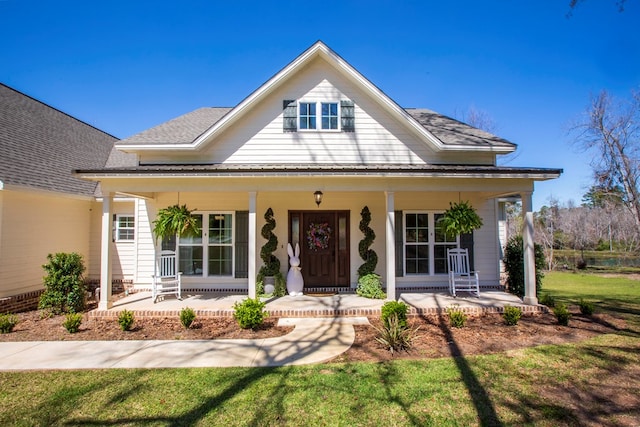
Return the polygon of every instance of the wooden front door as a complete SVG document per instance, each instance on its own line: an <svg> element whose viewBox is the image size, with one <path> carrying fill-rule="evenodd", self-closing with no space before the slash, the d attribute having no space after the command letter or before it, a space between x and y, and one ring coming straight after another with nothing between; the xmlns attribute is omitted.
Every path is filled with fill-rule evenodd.
<svg viewBox="0 0 640 427"><path fill-rule="evenodd" d="M305 288L332 287L344 287L350 285L349 258L349 211L290 211L290 236L289 240L292 244L299 243L301 251L300 255L301 267Z"/></svg>

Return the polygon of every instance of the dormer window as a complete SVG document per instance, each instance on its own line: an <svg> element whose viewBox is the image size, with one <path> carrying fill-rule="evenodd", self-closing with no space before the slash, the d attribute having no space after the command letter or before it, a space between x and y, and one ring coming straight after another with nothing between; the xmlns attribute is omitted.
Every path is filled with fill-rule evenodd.
<svg viewBox="0 0 640 427"><path fill-rule="evenodd" d="M299 102L299 130L339 130L338 102ZM318 111L320 112L320 120L318 122ZM318 123L321 125L318 128Z"/></svg>
<svg viewBox="0 0 640 427"><path fill-rule="evenodd" d="M315 130L322 131L333 131L354 132L355 128L355 119L354 102L346 100L338 102L306 101L285 100L283 103L283 132L291 132Z"/></svg>

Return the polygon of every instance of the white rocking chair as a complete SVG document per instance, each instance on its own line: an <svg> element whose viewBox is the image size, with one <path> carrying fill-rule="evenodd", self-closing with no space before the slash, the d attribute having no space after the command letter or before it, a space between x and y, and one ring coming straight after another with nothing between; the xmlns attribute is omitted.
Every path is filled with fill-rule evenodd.
<svg viewBox="0 0 640 427"><path fill-rule="evenodd" d="M464 291L473 293L477 297L479 297L479 279L477 271L470 271L468 251L467 249L447 249L448 260L449 282L450 293L456 298L456 291Z"/></svg>
<svg viewBox="0 0 640 427"><path fill-rule="evenodd" d="M156 262L152 285L152 299L155 304L159 295L175 294L178 299L181 299L181 277L182 273L178 271L176 255L174 251L163 250L161 253Z"/></svg>

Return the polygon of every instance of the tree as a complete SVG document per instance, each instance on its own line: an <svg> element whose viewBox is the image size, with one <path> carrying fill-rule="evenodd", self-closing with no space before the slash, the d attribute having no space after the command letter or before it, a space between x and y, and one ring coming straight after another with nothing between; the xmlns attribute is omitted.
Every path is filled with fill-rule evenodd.
<svg viewBox="0 0 640 427"><path fill-rule="evenodd" d="M599 188L613 189L620 188L622 192L622 202L632 214L637 229L640 229L640 92L634 90L631 95L631 99L620 102L613 99L606 91L602 91L598 96L592 98L590 107L587 112L587 117L572 130L577 133L574 143L584 150L594 154L591 164L594 173L595 185Z"/></svg>
<svg viewBox="0 0 640 427"><path fill-rule="evenodd" d="M571 15L571 12L576 8L578 4L583 2L585 0L570 0L569 4L570 8L570 12L568 13L568 17L572 16ZM617 0L615 1L616 7L617 7L619 12L623 12L624 10L624 5L626 2L626 0Z"/></svg>

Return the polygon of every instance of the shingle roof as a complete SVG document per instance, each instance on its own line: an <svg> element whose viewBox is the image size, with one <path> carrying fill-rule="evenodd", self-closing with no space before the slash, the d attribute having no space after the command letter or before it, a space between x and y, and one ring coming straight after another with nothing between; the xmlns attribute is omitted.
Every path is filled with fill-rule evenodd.
<svg viewBox="0 0 640 427"><path fill-rule="evenodd" d="M0 180L5 184L79 195L93 196L97 183L82 180L72 175L72 170L82 168L103 168L116 140L116 138L58 110L0 83Z"/></svg>
<svg viewBox="0 0 640 427"><path fill-rule="evenodd" d="M188 113L118 142L119 146L134 145L173 144L188 144L193 142L208 129L229 112L233 108L215 107L205 107ZM483 146L500 147L516 147L513 143L454 119L427 109L416 109L410 108L405 110L425 128L446 145L457 145L473 147Z"/></svg>
<svg viewBox="0 0 640 427"><path fill-rule="evenodd" d="M487 145L495 147L515 147L515 144L489 133L452 118L427 109L423 109L407 108L406 111L423 126L441 141L445 145L485 146Z"/></svg>
<svg viewBox="0 0 640 427"><path fill-rule="evenodd" d="M173 119L125 139L118 142L118 145L138 145L172 143L170 144L183 143L187 144L194 141L203 133L231 110L233 108L217 107L204 107L196 110Z"/></svg>

